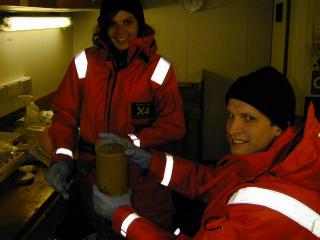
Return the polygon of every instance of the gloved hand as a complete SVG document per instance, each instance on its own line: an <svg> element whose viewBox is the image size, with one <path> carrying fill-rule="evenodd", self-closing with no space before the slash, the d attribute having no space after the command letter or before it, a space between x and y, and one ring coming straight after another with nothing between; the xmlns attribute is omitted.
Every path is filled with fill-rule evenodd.
<svg viewBox="0 0 320 240"><path fill-rule="evenodd" d="M106 144L110 144L114 143L119 144L125 147L129 146L127 145L129 144L133 144L128 140L130 139L125 138L113 133L109 133L103 132L105 133L100 133L99 136L102 140L103 139Z"/></svg>
<svg viewBox="0 0 320 240"><path fill-rule="evenodd" d="M144 170L149 169L150 165L151 158L151 154L147 151L135 146L136 145L132 145L125 149L124 153L128 158L129 161L137 164Z"/></svg>
<svg viewBox="0 0 320 240"><path fill-rule="evenodd" d="M70 187L71 184L66 181L67 178L71 173L73 169L73 161L69 160L62 160L55 163L51 166L48 169L45 174L45 178L50 186L60 193L67 193L67 191Z"/></svg>
<svg viewBox="0 0 320 240"><path fill-rule="evenodd" d="M119 144L125 147L125 149L124 153L128 158L129 161L137 164L144 170L149 169L151 158L151 154L147 151L143 150L143 149L136 146L130 141L128 139L124 138L112 133L100 133L100 137L104 139L108 144L115 143Z"/></svg>
<svg viewBox="0 0 320 240"><path fill-rule="evenodd" d="M111 220L114 213L120 206L128 205L132 205L130 200L131 196L130 191L128 193L121 196L111 196L107 195L100 191L97 185L93 185L92 190L93 203L94 209L97 214L98 215L106 219Z"/></svg>

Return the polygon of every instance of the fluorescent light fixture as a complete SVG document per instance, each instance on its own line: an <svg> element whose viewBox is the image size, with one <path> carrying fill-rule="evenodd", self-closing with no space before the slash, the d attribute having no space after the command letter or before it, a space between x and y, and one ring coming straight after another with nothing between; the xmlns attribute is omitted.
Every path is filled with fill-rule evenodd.
<svg viewBox="0 0 320 240"><path fill-rule="evenodd" d="M45 29L54 28L65 28L71 25L71 21L69 17L5 17L2 24L0 26L0 30L5 31L14 31L33 30Z"/></svg>

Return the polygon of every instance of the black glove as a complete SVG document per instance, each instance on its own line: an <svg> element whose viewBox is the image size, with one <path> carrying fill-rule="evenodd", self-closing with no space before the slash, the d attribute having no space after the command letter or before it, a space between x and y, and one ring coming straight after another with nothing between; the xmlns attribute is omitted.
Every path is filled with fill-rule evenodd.
<svg viewBox="0 0 320 240"><path fill-rule="evenodd" d="M131 147L126 148L124 153L128 158L129 161L137 164L144 170L149 169L150 165L151 158L151 154L147 151L135 146L136 145L129 146Z"/></svg>
<svg viewBox="0 0 320 240"><path fill-rule="evenodd" d="M69 181L68 184L66 180L73 170L73 161L71 160L61 160L56 162L51 166L49 167L45 174L45 178L50 186L56 190L58 192L64 194L64 196L67 196L67 191L70 187L71 185Z"/></svg>
<svg viewBox="0 0 320 240"><path fill-rule="evenodd" d="M111 144L115 143L121 145L125 147L127 147L127 145L131 142L126 138L125 138L113 133L108 133L104 132L99 134L100 139L101 139L107 144Z"/></svg>

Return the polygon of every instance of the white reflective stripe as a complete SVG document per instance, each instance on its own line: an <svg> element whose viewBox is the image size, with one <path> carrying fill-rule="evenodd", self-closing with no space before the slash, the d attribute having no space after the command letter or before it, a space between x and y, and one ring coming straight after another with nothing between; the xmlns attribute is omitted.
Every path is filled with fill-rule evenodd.
<svg viewBox="0 0 320 240"><path fill-rule="evenodd" d="M159 84L159 85L163 85L162 84L167 74L170 67L170 63L168 61L161 57L159 60L159 61L151 78L151 80Z"/></svg>
<svg viewBox="0 0 320 240"><path fill-rule="evenodd" d="M137 214L135 213L131 213L133 214L128 215L126 219L123 222L121 226L121 234L124 238L125 236L126 238L127 230L129 226L135 219L139 218L141 217Z"/></svg>
<svg viewBox="0 0 320 240"><path fill-rule="evenodd" d="M73 158L73 154L71 150L64 148L59 148L56 150L56 154L62 154L70 156L72 158Z"/></svg>
<svg viewBox="0 0 320 240"><path fill-rule="evenodd" d="M181 232L180 228L178 228L174 231L174 235L177 236L181 233Z"/></svg>
<svg viewBox="0 0 320 240"><path fill-rule="evenodd" d="M320 215L318 214L306 205L297 200L296 199L282 193L267 189L260 188L254 187L246 187L248 188L243 188L234 193L230 199L227 205L234 204L254 204L264 206L279 212L285 215L302 226L310 231L319 238L320 236Z"/></svg>
<svg viewBox="0 0 320 240"><path fill-rule="evenodd" d="M138 139L136 135L132 134L128 134L128 135L133 142L135 146L140 147L140 140L139 137Z"/></svg>
<svg viewBox="0 0 320 240"><path fill-rule="evenodd" d="M140 147L140 140L138 139L134 140L133 141L134 145L138 147Z"/></svg>
<svg viewBox="0 0 320 240"><path fill-rule="evenodd" d="M85 52L83 49L75 58L75 63L78 76L79 79L82 79L86 77L86 75L88 63Z"/></svg>
<svg viewBox="0 0 320 240"><path fill-rule="evenodd" d="M166 164L164 174L163 181L162 179L161 183L163 186L168 186L171 180L172 173L173 169L173 156L171 154L165 153L166 155Z"/></svg>

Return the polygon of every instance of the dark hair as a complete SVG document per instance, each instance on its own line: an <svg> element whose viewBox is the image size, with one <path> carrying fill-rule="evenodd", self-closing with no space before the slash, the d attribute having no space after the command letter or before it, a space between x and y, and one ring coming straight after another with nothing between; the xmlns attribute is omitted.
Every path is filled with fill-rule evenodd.
<svg viewBox="0 0 320 240"><path fill-rule="evenodd" d="M139 29L138 30L138 37L146 36L153 32L152 28L145 23L145 20L142 5L139 0L103 0L100 10L100 14L97 20L98 24L93 35L92 40L94 45L99 46L102 40L108 47L113 46L110 41L107 35L107 31L110 26L115 15L121 10L132 13L137 20Z"/></svg>

